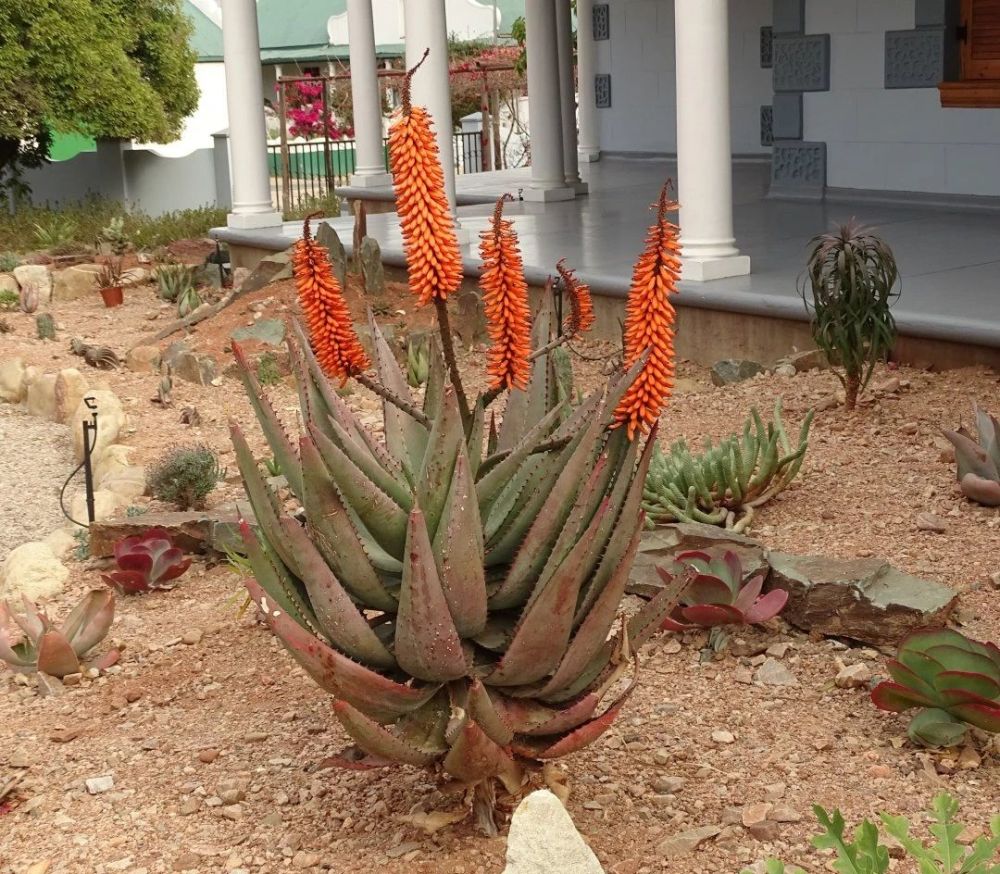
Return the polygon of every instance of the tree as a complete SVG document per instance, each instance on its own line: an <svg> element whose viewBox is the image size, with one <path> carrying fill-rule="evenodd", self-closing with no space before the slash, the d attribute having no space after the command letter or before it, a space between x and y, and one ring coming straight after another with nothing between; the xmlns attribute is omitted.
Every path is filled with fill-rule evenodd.
<svg viewBox="0 0 1000 874"><path fill-rule="evenodd" d="M169 141L178 135L184 119L197 108L198 90L193 70L197 57L188 43L193 27L176 0L0 0L0 192L25 193L20 171L47 161L52 131L150 141Z"/></svg>

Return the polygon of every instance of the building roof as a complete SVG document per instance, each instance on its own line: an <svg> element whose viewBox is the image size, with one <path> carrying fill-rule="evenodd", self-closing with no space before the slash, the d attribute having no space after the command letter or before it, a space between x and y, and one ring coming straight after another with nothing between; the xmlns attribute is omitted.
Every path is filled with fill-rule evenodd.
<svg viewBox="0 0 1000 874"><path fill-rule="evenodd" d="M186 0L183 5L184 11L193 23L194 30L190 43L201 62L213 62L222 61L223 57L222 32L221 27L207 16L203 11L190 0Z"/></svg>

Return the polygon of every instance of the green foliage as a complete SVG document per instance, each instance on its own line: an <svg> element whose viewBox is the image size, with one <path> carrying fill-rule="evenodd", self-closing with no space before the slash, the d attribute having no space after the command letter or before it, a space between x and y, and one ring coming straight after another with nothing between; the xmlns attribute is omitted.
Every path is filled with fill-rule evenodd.
<svg viewBox="0 0 1000 874"><path fill-rule="evenodd" d="M656 447L645 486L643 504L649 526L674 522L697 522L724 526L739 532L748 528L756 509L778 494L794 480L804 460L813 412L807 414L800 429L797 446L792 446L785 430L779 398L775 405L773 421L766 426L755 407L744 425L742 436L732 435L715 446L706 439L702 455L693 454L683 439L674 443L667 454Z"/></svg>
<svg viewBox="0 0 1000 874"><path fill-rule="evenodd" d="M176 302L193 288L194 267L180 263L167 263L157 267L155 275L159 297L163 300L169 302Z"/></svg>
<svg viewBox="0 0 1000 874"><path fill-rule="evenodd" d="M126 518L132 518L144 515L148 512L148 507L135 505L131 505L126 508Z"/></svg>
<svg viewBox="0 0 1000 874"><path fill-rule="evenodd" d="M990 834L979 837L971 846L962 845L957 840L965 826L955 821L959 806L955 799L943 792L933 798L931 816L934 821L928 828L934 841L926 845L910 834L910 824L907 818L883 813L879 815L883 830L901 846L910 863L904 870L913 870L913 865L922 874L1000 874L1000 867L995 861L1000 845L1000 814L990 820ZM880 840L879 826L865 818L851 837L845 836L845 822L839 810L829 813L817 804L813 810L824 831L811 841L820 850L833 850L837 856L831 867L840 874L885 874L889 868L889 850ZM766 874L786 874L785 863L769 858L765 864ZM802 869L787 869L790 874ZM747 868L742 874L750 874Z"/></svg>
<svg viewBox="0 0 1000 874"><path fill-rule="evenodd" d="M124 226L125 221L123 216L115 216L109 222L101 231L100 237L100 241L108 244L113 254L117 256L122 256L127 252L131 244L131 242Z"/></svg>
<svg viewBox="0 0 1000 874"><path fill-rule="evenodd" d="M189 446L171 450L157 463L148 475L148 486L153 496L162 501L174 504L183 510L203 508L205 499L224 475L215 452L206 446Z"/></svg>
<svg viewBox="0 0 1000 874"><path fill-rule="evenodd" d="M197 107L198 90L194 74L196 55L188 44L192 28L179 0L46 0L42 2L7 2L0 4L0 116L0 189L22 190L18 170L41 163L48 157L52 130L147 141L170 141L179 133L184 119Z"/></svg>
<svg viewBox="0 0 1000 874"><path fill-rule="evenodd" d="M521 52L515 63L515 67L517 72L522 75L526 73L527 63L526 40L526 21L524 16L520 16L512 23L511 30L511 36L520 48Z"/></svg>
<svg viewBox="0 0 1000 874"><path fill-rule="evenodd" d="M844 373L834 370L845 387L847 409L853 409L858 395L870 381L875 365L886 358L895 340L896 328L890 308L897 297L898 270L895 258L888 244L875 233L853 221L833 231L818 235L811 240L805 279L799 288L808 309L812 308L812 332L814 340L832 362L838 362ZM811 300L806 296L811 289Z"/></svg>
<svg viewBox="0 0 1000 874"><path fill-rule="evenodd" d="M977 438L963 426L956 431L944 430L943 435L954 445L958 481L963 494L969 499L986 506L1000 506L1000 421L976 403L973 408L976 424Z"/></svg>
<svg viewBox="0 0 1000 874"><path fill-rule="evenodd" d="M12 311L18 309L20 305L20 297L19 293L9 290L2 290L0 293L0 311Z"/></svg>
<svg viewBox="0 0 1000 874"><path fill-rule="evenodd" d="M269 458L263 459L262 463L269 476L274 477L280 476L282 472L281 465L277 458L273 456Z"/></svg>
<svg viewBox="0 0 1000 874"><path fill-rule="evenodd" d="M36 331L38 339L43 340L54 340L56 335L55 323L53 316L49 313L41 313L36 316Z"/></svg>
<svg viewBox="0 0 1000 874"><path fill-rule="evenodd" d="M91 557L90 546L90 538L89 531L84 528L79 528L74 530L73 535L75 545L73 550L75 559L82 562Z"/></svg>
<svg viewBox="0 0 1000 874"><path fill-rule="evenodd" d="M340 196L331 191L323 195L311 195L300 200L293 206L285 209L283 215L284 221L302 221L308 216L318 212L327 217L338 217L341 213L341 201Z"/></svg>
<svg viewBox="0 0 1000 874"><path fill-rule="evenodd" d="M7 273L11 272L20 264L20 260L14 253L8 252L0 253L0 272Z"/></svg>
<svg viewBox="0 0 1000 874"><path fill-rule="evenodd" d="M425 334L409 337L406 346L406 371L407 383L412 387L416 388L422 385L427 381L429 366L429 357L430 353L428 336Z"/></svg>
<svg viewBox="0 0 1000 874"><path fill-rule="evenodd" d="M53 214L46 220L34 223L34 244L41 249L49 250L61 248L73 242L78 229L76 222L67 215Z"/></svg>
<svg viewBox="0 0 1000 874"><path fill-rule="evenodd" d="M276 356L270 352L265 352L258 361L257 368L257 378L261 385L266 386L271 386L280 383L281 379L281 374Z"/></svg>
<svg viewBox="0 0 1000 874"><path fill-rule="evenodd" d="M196 289L192 286L189 286L181 292L177 302L177 308L178 318L184 318L202 305L202 300Z"/></svg>

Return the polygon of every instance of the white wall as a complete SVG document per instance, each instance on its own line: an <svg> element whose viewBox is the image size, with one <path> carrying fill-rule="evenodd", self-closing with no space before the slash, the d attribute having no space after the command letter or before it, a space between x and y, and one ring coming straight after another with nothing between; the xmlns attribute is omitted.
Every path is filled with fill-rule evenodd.
<svg viewBox="0 0 1000 874"><path fill-rule="evenodd" d="M224 68L223 63L197 63L195 67L195 75L199 91L199 103L194 113L186 119L180 136L169 144L136 144L135 149L150 150L167 157L181 157L201 149L211 149L213 145L213 134L228 129L228 114Z"/></svg>
<svg viewBox="0 0 1000 874"><path fill-rule="evenodd" d="M942 109L937 88L884 90L884 31L913 28L915 0L806 0L806 33L831 33L831 91L804 94L804 139L827 142L828 185L832 187L979 195L1000 195L1000 109Z"/></svg>
<svg viewBox="0 0 1000 874"><path fill-rule="evenodd" d="M449 34L454 34L460 39L492 39L495 33L493 0L447 0L446 7ZM376 45L388 45L402 43L404 37L403 0L372 0ZM329 42L333 45L349 45L347 12L331 16L328 22Z"/></svg>
<svg viewBox="0 0 1000 874"><path fill-rule="evenodd" d="M597 73L611 73L612 107L598 110L601 127L601 146L604 151L674 153L676 149L676 98L674 26L674 5L672 0L616 0L610 4L610 40L598 42ZM733 153L766 153L770 150L760 145L760 106L770 104L772 97L771 71L760 67L759 43L761 27L771 24L771 0L730 0L730 40Z"/></svg>

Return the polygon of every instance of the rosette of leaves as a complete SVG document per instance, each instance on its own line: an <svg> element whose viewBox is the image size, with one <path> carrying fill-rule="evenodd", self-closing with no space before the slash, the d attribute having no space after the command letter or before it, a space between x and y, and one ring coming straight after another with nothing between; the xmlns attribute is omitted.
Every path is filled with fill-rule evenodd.
<svg viewBox="0 0 1000 874"><path fill-rule="evenodd" d="M944 435L954 446L957 465L957 475L962 493L969 499L986 506L1000 506L1000 421L976 404L974 410L979 441L964 426L955 431L944 430Z"/></svg>
<svg viewBox="0 0 1000 874"><path fill-rule="evenodd" d="M992 733L1000 732L1000 650L994 643L977 642L951 629L927 629L915 632L901 641L896 658L887 661L886 666L892 680L879 683L871 693L872 700L879 709L896 712L920 708L908 726L908 735L913 742L927 746L951 746L962 741L970 725Z"/></svg>
<svg viewBox="0 0 1000 874"><path fill-rule="evenodd" d="M169 532L162 528L151 528L140 534L124 538L114 545L114 554L117 570L102 575L102 580L123 594L144 593L155 590L166 590L174 587L174 581L188 569L191 563L191 557L185 557L183 551L174 544Z"/></svg>
<svg viewBox="0 0 1000 874"><path fill-rule="evenodd" d="M290 332L289 347L299 391L303 432L297 440L288 435L237 346L235 350L249 398L298 508L290 513L267 484L239 426L232 429L237 459L259 528L242 527L255 578L246 585L269 625L299 664L334 698L334 714L360 749L349 753L354 767L402 763L429 768L465 786L482 830L495 834L496 789L515 797L527 782L526 772L587 746L611 725L635 684L635 650L660 626L685 583L678 580L627 621L619 617L620 603L641 530L640 499L653 441L629 440L625 429L611 430L615 407L643 363L575 408L560 400L549 353L533 358L528 388L511 390L501 426L486 417L483 395L474 404L466 427L438 344L432 338L426 390L419 409L381 331L372 319L373 355L383 390L384 442L354 415L322 372L300 332ZM546 347L556 327L549 293L534 321L533 348Z"/></svg>

